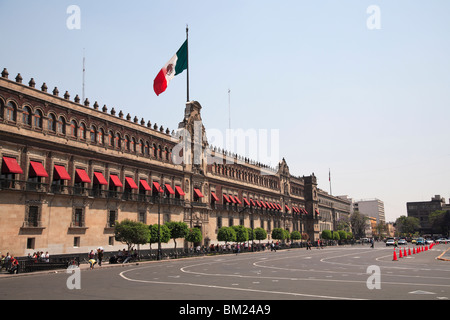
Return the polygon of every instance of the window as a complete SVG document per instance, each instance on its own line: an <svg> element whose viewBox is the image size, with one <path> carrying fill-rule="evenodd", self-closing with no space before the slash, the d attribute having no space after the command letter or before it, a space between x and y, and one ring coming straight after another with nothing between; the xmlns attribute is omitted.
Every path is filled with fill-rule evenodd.
<svg viewBox="0 0 450 320"><path fill-rule="evenodd" d="M65 121L64 117L60 116L58 119L57 126L57 131L59 134L63 134L63 136L66 132L65 123Z"/></svg>
<svg viewBox="0 0 450 320"><path fill-rule="evenodd" d="M6 120L11 121L16 121L16 112L17 108L15 104L12 102L8 102L7 106L6 107Z"/></svg>
<svg viewBox="0 0 450 320"><path fill-rule="evenodd" d="M128 136L126 134L125 136L125 142L124 140L125 144L125 149L126 151L130 151L130 140Z"/></svg>
<svg viewBox="0 0 450 320"><path fill-rule="evenodd" d="M79 129L79 136L81 139L86 140L86 127L84 123L81 123Z"/></svg>
<svg viewBox="0 0 450 320"><path fill-rule="evenodd" d="M75 120L72 120L70 124L70 136L74 137L75 139L77 136L77 124Z"/></svg>
<svg viewBox="0 0 450 320"><path fill-rule="evenodd" d="M222 227L222 218L223 217L219 216L217 218L217 227L218 229Z"/></svg>
<svg viewBox="0 0 450 320"><path fill-rule="evenodd" d="M80 247L80 237L74 237L73 246L76 247Z"/></svg>
<svg viewBox="0 0 450 320"><path fill-rule="evenodd" d="M115 138L115 148L116 148L120 149L121 147L121 137L119 133L116 133Z"/></svg>
<svg viewBox="0 0 450 320"><path fill-rule="evenodd" d="M132 152L136 152L136 141L134 137L132 137L130 143L130 151Z"/></svg>
<svg viewBox="0 0 450 320"><path fill-rule="evenodd" d="M98 136L97 138L98 144L103 145L104 143L104 130L102 129L101 128L98 132Z"/></svg>
<svg viewBox="0 0 450 320"><path fill-rule="evenodd" d="M35 249L35 238L27 238L27 249Z"/></svg>
<svg viewBox="0 0 450 320"><path fill-rule="evenodd" d="M138 214L138 222L144 223L145 225L146 221L146 215L145 211L140 211Z"/></svg>
<svg viewBox="0 0 450 320"><path fill-rule="evenodd" d="M24 106L26 107L23 107L22 116L22 123L26 125L31 126L31 110L28 106Z"/></svg>
<svg viewBox="0 0 450 320"><path fill-rule="evenodd" d="M36 110L34 114L34 127L37 128L42 129L42 112L40 110Z"/></svg>
<svg viewBox="0 0 450 320"><path fill-rule="evenodd" d="M117 214L116 210L109 210L108 213L108 227L114 227L115 225L115 223L117 219Z"/></svg>
<svg viewBox="0 0 450 320"><path fill-rule="evenodd" d="M75 208L73 218L72 225L75 227L83 227L84 225L84 220L83 209L81 208Z"/></svg>
<svg viewBox="0 0 450 320"><path fill-rule="evenodd" d="M92 125L90 128L90 139L91 143L96 143L97 136L97 132L95 126Z"/></svg>
<svg viewBox="0 0 450 320"><path fill-rule="evenodd" d="M28 212L26 218L25 225L29 227L39 227L39 222L40 218L39 211L39 207L37 206L29 206L28 208Z"/></svg>
<svg viewBox="0 0 450 320"><path fill-rule="evenodd" d="M115 245L114 244L115 237L114 236L110 236L109 239L109 245L111 246Z"/></svg>
<svg viewBox="0 0 450 320"><path fill-rule="evenodd" d="M114 147L114 135L112 131L109 131L108 136L108 144L110 147Z"/></svg>

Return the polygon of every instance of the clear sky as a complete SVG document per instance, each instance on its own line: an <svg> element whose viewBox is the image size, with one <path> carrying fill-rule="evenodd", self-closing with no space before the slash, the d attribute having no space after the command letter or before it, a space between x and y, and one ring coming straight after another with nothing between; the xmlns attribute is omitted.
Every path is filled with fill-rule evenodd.
<svg viewBox="0 0 450 320"><path fill-rule="evenodd" d="M203 120L207 130L227 130L230 121L232 129L279 130L279 156L285 158L292 174L300 176L316 174L321 189L330 191L328 176L331 169L332 195L349 195L353 199L377 198L384 201L387 221L394 221L399 215L406 215L406 202L428 200L436 194L450 198L450 133L450 1L446 0L328 0L308 1L296 0L160 1L62 1L0 0L0 68L7 68L12 79L20 72L26 83L33 76L39 88L45 81L51 91L56 85L61 93L82 94L82 72L83 50L86 58L85 95L89 100L123 112L175 130L182 119L186 98L186 72L174 78L166 91L158 97L153 92L153 80L160 69L176 52L186 38L185 27L189 26L190 99L201 102ZM80 7L79 29L69 29L66 22L73 17L67 10L71 4ZM372 5L377 6L379 15L366 11ZM372 23L378 22L378 29L367 28L367 20Z"/></svg>

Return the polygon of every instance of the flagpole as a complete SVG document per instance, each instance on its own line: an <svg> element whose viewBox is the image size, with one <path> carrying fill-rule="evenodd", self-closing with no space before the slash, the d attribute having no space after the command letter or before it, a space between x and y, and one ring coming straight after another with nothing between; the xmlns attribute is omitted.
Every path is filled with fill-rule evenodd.
<svg viewBox="0 0 450 320"><path fill-rule="evenodd" d="M187 102L189 102L189 62L188 51L189 53L188 46L188 26L186 23L186 37L187 61Z"/></svg>
<svg viewBox="0 0 450 320"><path fill-rule="evenodd" d="M330 195L332 195L331 182L331 172L329 168L329 177L330 191Z"/></svg>

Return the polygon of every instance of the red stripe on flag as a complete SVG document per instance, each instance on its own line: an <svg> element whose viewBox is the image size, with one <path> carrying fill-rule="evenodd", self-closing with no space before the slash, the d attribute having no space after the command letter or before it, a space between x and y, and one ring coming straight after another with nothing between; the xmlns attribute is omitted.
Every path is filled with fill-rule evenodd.
<svg viewBox="0 0 450 320"><path fill-rule="evenodd" d="M162 93L167 89L167 84L164 70L162 68L154 80L153 88L157 96Z"/></svg>

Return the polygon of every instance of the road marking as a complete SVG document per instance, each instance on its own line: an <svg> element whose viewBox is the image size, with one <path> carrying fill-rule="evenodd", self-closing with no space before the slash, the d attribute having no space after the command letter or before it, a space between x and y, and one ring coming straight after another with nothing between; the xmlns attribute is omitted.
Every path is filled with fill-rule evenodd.
<svg viewBox="0 0 450 320"><path fill-rule="evenodd" d="M436 294L436 293L425 291L419 290L415 290L417 291L408 292L411 294L424 294L422 295L428 294L426 295L431 294Z"/></svg>

